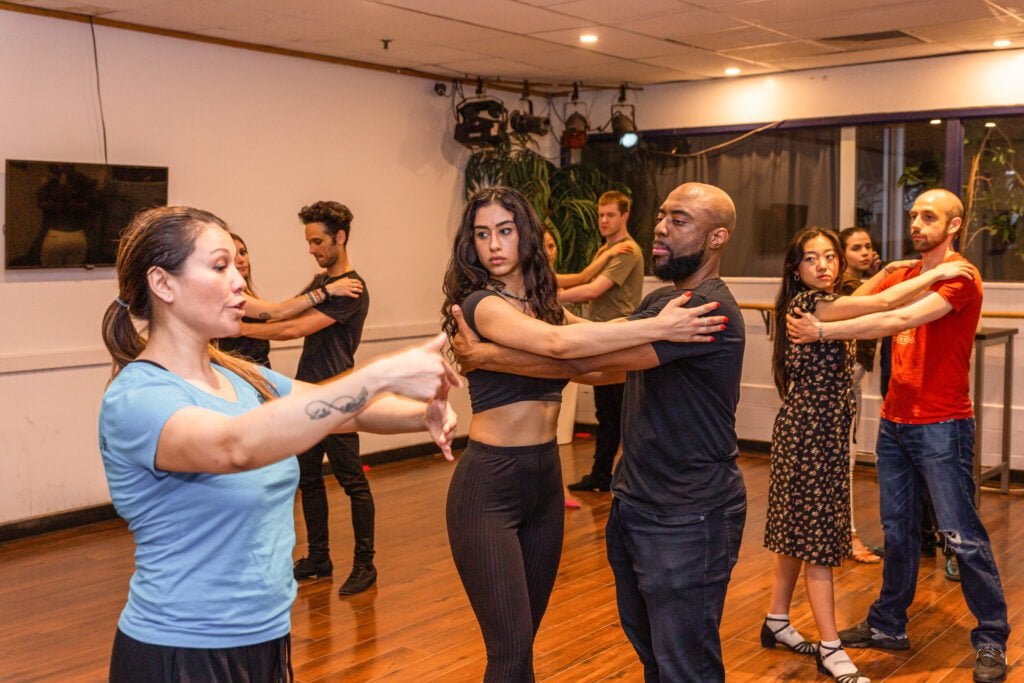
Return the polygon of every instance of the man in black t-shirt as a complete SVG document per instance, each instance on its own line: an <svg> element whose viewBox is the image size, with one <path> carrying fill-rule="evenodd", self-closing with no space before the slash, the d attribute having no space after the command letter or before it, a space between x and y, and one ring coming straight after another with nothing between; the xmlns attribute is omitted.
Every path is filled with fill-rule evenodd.
<svg viewBox="0 0 1024 683"><path fill-rule="evenodd" d="M352 268L346 252L352 216L348 208L336 202L322 201L303 208L299 215L305 226L305 235L310 252L324 271L316 275L303 292L314 292L322 302L294 319L255 325L243 323L241 335L264 339L290 340L305 337L296 375L299 380L316 384L352 368L369 306L369 298L365 283L359 297L328 297L324 285L342 277L363 280ZM308 555L297 561L294 569L295 579L332 576L333 566L329 553L328 509L322 469L325 452L333 473L350 499L355 546L352 572L339 591L340 596L363 592L376 581L377 573L374 564L374 501L360 460L358 434L338 434L329 436L305 453L299 454L301 499L307 532Z"/></svg>
<svg viewBox="0 0 1024 683"><path fill-rule="evenodd" d="M545 377L575 376L604 371L598 381L613 380L614 371L627 371L623 416L623 453L612 480L613 504L606 530L607 554L615 576L621 624L644 665L646 681L724 681L719 630L726 590L738 553L746 516L746 492L738 464L735 425L745 340L742 312L719 275L720 257L735 224L735 207L727 194L717 187L689 182L672 191L659 210L652 251L656 276L674 283L647 295L631 318L651 317L685 290L693 294L685 306L703 314L707 304L718 304L711 316L726 315L724 330L717 320L708 326L708 333L689 343L658 342L596 357L564 361L545 358L472 339L463 325L453 343L465 366Z"/></svg>

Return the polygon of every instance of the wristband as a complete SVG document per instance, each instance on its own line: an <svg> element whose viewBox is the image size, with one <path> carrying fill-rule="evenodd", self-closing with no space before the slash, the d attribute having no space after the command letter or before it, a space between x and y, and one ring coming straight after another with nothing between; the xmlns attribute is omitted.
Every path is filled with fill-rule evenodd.
<svg viewBox="0 0 1024 683"><path fill-rule="evenodd" d="M824 342L824 325L820 321L817 325L818 334L818 338L819 342Z"/></svg>
<svg viewBox="0 0 1024 683"><path fill-rule="evenodd" d="M326 286L322 286L319 291L320 291L322 295L322 300L320 301L325 301L329 299L331 295L330 294L327 289Z"/></svg>

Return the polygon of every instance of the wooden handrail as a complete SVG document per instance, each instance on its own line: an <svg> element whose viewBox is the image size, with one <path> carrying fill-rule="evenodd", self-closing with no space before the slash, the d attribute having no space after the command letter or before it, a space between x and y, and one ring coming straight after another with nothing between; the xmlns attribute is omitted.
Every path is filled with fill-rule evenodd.
<svg viewBox="0 0 1024 683"><path fill-rule="evenodd" d="M1024 319L1024 312L1004 311L982 311L981 316L985 318L1018 319ZM774 304L766 303L738 303L740 309L763 311L774 311Z"/></svg>

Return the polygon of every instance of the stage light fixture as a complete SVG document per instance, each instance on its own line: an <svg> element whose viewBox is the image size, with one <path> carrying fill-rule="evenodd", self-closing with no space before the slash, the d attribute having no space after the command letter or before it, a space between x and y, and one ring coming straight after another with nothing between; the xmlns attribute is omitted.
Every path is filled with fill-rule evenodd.
<svg viewBox="0 0 1024 683"><path fill-rule="evenodd" d="M485 96L482 79L478 79L475 97L463 99L457 107L457 118L454 135L455 140L469 147L481 147L496 146L505 139L508 120L508 112L503 102L496 98Z"/></svg>
<svg viewBox="0 0 1024 683"><path fill-rule="evenodd" d="M622 148L631 149L637 146L640 140L640 136L635 123L635 106L626 102L626 84L621 84L620 89L620 95L617 104L613 104L611 108L611 122L613 133Z"/></svg>
<svg viewBox="0 0 1024 683"><path fill-rule="evenodd" d="M580 110L579 95L579 83L574 81L571 99L563 104L563 117L565 124L561 140L562 146L569 149L580 149L586 146L589 122L585 114Z"/></svg>
<svg viewBox="0 0 1024 683"><path fill-rule="evenodd" d="M524 82L523 92L519 103L524 107L525 111L514 110L510 118L510 126L516 133L525 134L547 135L551 128L550 117L534 115L528 80Z"/></svg>

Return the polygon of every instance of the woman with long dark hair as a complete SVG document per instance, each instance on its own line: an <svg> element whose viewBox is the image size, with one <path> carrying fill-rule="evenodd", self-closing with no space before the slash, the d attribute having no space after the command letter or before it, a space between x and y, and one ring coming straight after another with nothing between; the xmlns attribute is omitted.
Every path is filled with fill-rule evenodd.
<svg viewBox="0 0 1024 683"><path fill-rule="evenodd" d="M243 323L261 323L270 321L292 319L331 296L347 296L357 298L362 290L362 282L354 278L341 278L327 284L323 288L279 302L273 302L262 299L256 292L253 282L249 250L243 238L234 232L229 232L235 246L235 266L245 283L243 294L245 299ZM241 335L234 337L222 338L217 341L218 348L266 367L271 367L269 359L270 341Z"/></svg>
<svg viewBox="0 0 1024 683"><path fill-rule="evenodd" d="M234 264L234 245L223 221L208 212L186 207L162 207L137 214L121 239L117 260L118 295L103 317L103 338L114 362L113 377L103 397L99 423L100 449L114 507L128 523L136 544L135 568L116 634L111 659L110 681L244 680L278 682L292 679L290 661L290 611L297 589L292 574L295 492L299 467L294 456L334 431L361 430L393 432L429 430L448 457L455 420L444 398L448 381L459 382L439 354L445 335L319 385L304 384L219 350L210 341L237 333L244 310L244 282Z"/></svg>
<svg viewBox="0 0 1024 683"><path fill-rule="evenodd" d="M447 503L447 527L454 560L484 636L488 660L485 681L533 681L532 645L553 586L561 554L564 515L561 470L555 436L561 390L567 380L543 379L475 369L467 374L473 411L468 443L452 476ZM682 309L686 294L671 302L659 316L637 321L590 324L567 313L557 303L557 284L543 247L543 228L529 203L515 190L498 187L477 192L467 203L444 280L443 328L451 334L458 332L453 307L460 306L468 324L481 338L547 357L576 358L596 355L664 339L691 341L705 329L722 330L722 317L703 318L710 327L701 327L702 316L718 304Z"/></svg>
<svg viewBox="0 0 1024 683"><path fill-rule="evenodd" d="M878 294L840 297L837 293L846 262L839 238L831 229L812 227L797 233L786 252L782 284L775 306L775 335L772 360L774 383L783 401L773 427L765 546L776 554L771 605L761 632L762 645L771 649L778 643L798 653L816 656L819 671L843 683L868 683L843 650L835 625L832 569L851 553L848 457L850 427L854 409L852 391L853 356L845 341L799 345L790 343L785 333L787 314L798 308L823 320L845 319L902 306L937 281L963 275L970 269L954 261ZM817 647L803 639L789 622L789 607L801 567L804 571L807 595L821 640ZM885 269L865 283L855 294L871 292L885 275ZM899 262L887 265L889 271L909 264Z"/></svg>

